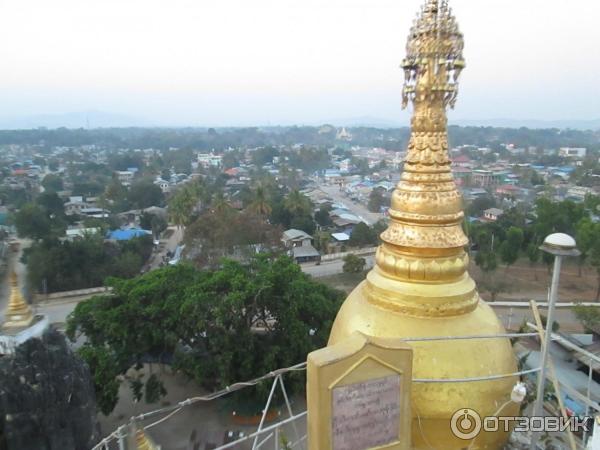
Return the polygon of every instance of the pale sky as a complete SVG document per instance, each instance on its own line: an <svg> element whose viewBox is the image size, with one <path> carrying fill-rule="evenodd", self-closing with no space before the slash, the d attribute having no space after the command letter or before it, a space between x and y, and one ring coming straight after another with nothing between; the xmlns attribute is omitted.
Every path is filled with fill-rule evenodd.
<svg viewBox="0 0 600 450"><path fill-rule="evenodd" d="M156 124L189 125L254 125L322 122L328 120L363 117L405 122L409 114L400 110L400 94L404 75L399 67L410 25L423 0L0 0L0 117L67 113L77 111L96 110L142 118ZM461 78L461 90L453 119L523 118L548 120L600 118L600 50L600 2L593 0L449 0L465 37L466 68Z"/></svg>

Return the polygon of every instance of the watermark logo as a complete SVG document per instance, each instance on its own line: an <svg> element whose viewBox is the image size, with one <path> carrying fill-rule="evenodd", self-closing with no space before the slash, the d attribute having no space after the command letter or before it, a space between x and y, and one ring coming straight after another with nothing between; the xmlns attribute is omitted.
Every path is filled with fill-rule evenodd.
<svg viewBox="0 0 600 450"><path fill-rule="evenodd" d="M478 436L482 431L487 432L509 431L522 432L563 432L569 430L572 432L590 432L591 417L577 417L573 416L568 418L548 416L544 417L504 416L485 416L483 417L474 410L467 408L456 410L451 419L451 429L453 434L460 439L465 440L471 440Z"/></svg>
<svg viewBox="0 0 600 450"><path fill-rule="evenodd" d="M480 415L475 411L468 408L456 410L451 419L451 429L454 435L459 438L465 440L470 440L476 437L480 433L482 426L482 421Z"/></svg>

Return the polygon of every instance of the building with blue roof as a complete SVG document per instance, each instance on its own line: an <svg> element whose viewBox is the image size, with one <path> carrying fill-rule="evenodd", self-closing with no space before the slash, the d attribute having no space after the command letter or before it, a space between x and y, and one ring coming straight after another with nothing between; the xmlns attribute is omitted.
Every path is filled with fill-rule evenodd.
<svg viewBox="0 0 600 450"><path fill-rule="evenodd" d="M128 229L120 229L107 232L107 239L112 240L121 241L125 241L130 240L137 237L147 236L152 234L151 231L141 229L137 228L132 228Z"/></svg>

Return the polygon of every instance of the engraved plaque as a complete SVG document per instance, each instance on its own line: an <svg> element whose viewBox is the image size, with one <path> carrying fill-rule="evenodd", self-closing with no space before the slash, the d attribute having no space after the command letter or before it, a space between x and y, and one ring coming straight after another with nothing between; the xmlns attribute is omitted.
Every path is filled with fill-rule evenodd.
<svg viewBox="0 0 600 450"><path fill-rule="evenodd" d="M333 411L332 424L333 450L364 450L389 444L398 441L399 437L400 409L400 390L401 378L399 374L334 388L333 393Z"/></svg>

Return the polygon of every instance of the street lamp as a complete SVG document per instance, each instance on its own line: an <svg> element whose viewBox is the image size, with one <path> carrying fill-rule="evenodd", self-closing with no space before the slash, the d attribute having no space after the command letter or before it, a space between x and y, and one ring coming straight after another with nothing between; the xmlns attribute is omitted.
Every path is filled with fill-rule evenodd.
<svg viewBox="0 0 600 450"><path fill-rule="evenodd" d="M554 319L554 311L557 298L557 294L562 258L566 256L578 256L580 253L576 246L575 240L569 235L562 233L555 233L546 237L540 249L555 256L551 285L544 339L541 354L541 363L539 376L538 380L536 401L534 406L533 417L542 417L544 400L544 393L547 359L551 340L552 330ZM539 432L534 432L532 436L531 447L533 450L537 450L537 442L539 438Z"/></svg>

